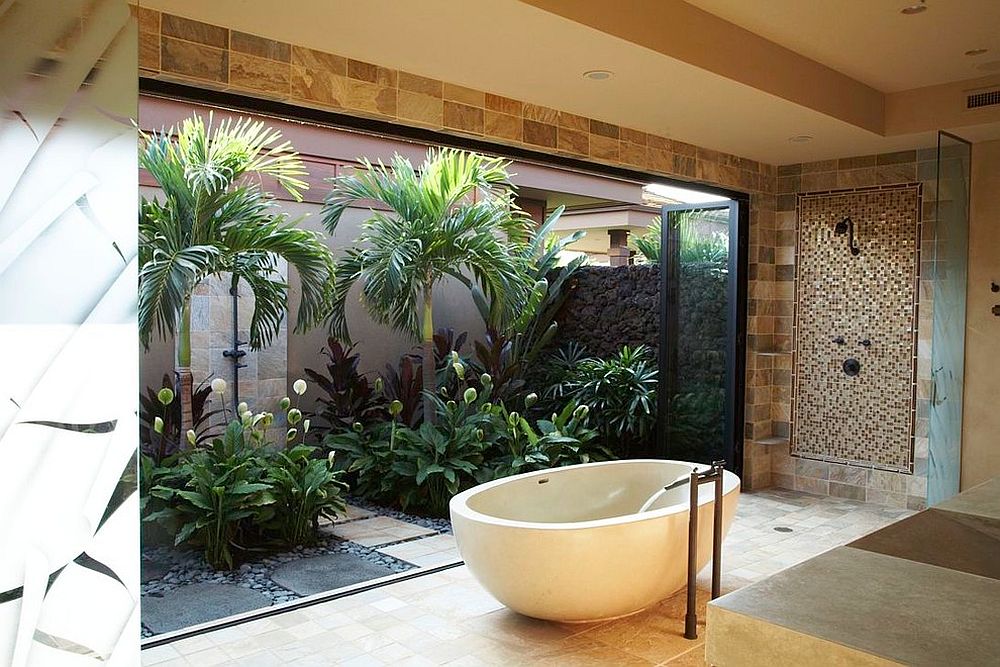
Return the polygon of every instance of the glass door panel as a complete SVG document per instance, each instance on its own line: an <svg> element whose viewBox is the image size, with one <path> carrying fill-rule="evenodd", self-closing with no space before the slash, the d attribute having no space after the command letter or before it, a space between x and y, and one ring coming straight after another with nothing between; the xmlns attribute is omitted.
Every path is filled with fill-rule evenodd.
<svg viewBox="0 0 1000 667"><path fill-rule="evenodd" d="M662 213L661 258L661 300L659 428L659 441L663 455L667 458L708 463L724 459L730 469L739 469L736 444L737 398L739 283L738 269L739 209L735 200L709 204L665 206Z"/></svg>

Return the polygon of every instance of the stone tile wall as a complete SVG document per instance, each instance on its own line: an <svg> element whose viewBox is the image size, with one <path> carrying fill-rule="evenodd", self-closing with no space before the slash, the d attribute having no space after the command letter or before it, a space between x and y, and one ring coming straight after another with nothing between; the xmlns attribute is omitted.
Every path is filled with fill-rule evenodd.
<svg viewBox="0 0 1000 667"><path fill-rule="evenodd" d="M768 450L772 484L776 486L917 509L925 505L928 446L928 415L930 387L931 326L933 310L932 276L935 253L936 153L933 148L855 157L779 167L775 243L775 297L767 306L774 309L774 336L771 340L776 354L756 361L758 365L769 366L772 376L771 422L774 439ZM912 251L919 256L919 272L917 321L916 376L912 472L875 469L872 464L860 466L828 461L811 460L791 454L788 438L792 433L793 377L791 352L794 348L794 336L796 240L800 222L796 215L800 195L831 191L919 183L922 191L920 207L921 241Z"/></svg>
<svg viewBox="0 0 1000 667"><path fill-rule="evenodd" d="M775 259L776 219L776 167L764 163L559 110L293 44L279 42L145 8L133 7L139 23L140 76L182 83L413 126L637 170L686 181L724 187L750 194L749 305L748 341L750 349L768 349L784 334L775 334L777 284ZM751 355L747 365L746 437L744 457L744 486L758 488L770 484L770 454L755 440L772 433L772 395L782 390L772 385L772 363Z"/></svg>

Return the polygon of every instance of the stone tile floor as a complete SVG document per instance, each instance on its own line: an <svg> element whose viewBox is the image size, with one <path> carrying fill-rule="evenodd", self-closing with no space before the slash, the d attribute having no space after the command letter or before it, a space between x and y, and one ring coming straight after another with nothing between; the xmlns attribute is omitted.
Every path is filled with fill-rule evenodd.
<svg viewBox="0 0 1000 667"><path fill-rule="evenodd" d="M189 638L143 651L143 664L167 667L196 665L288 666L333 665L492 665L525 664L588 665L704 665L703 626L697 642L683 639L684 596L683 591L647 611L623 619L591 624L560 624L531 620L508 611L478 585L464 566L383 586L376 589ZM723 591L736 589L913 513L906 510L867 505L858 502L778 490L742 494L737 515L726 542L723 557ZM447 550L441 535L405 543L414 559ZM708 593L699 591L699 617L703 623ZM418 555L417 544L434 539L436 543ZM708 567L698 578L706 586L711 571Z"/></svg>

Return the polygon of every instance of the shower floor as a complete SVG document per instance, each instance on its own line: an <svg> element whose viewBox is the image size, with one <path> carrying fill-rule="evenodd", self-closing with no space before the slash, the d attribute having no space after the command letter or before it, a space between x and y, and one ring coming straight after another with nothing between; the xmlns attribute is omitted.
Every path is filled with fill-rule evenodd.
<svg viewBox="0 0 1000 667"><path fill-rule="evenodd" d="M271 617L251 621L143 651L143 665L295 665L476 665L548 663L561 664L704 665L704 625L696 642L683 639L683 592L640 614L610 622L566 625L537 621L509 612L477 584L464 565ZM783 490L744 493L723 551L723 592L737 589L907 516L913 512ZM699 592L699 619L704 624L707 593ZM699 577L701 587L709 586L710 568Z"/></svg>

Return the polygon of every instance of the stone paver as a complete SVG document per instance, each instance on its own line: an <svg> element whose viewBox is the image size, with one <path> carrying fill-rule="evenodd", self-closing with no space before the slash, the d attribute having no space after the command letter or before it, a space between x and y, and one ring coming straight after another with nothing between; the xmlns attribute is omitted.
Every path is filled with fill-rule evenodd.
<svg viewBox="0 0 1000 667"><path fill-rule="evenodd" d="M441 534L380 548L377 551L413 564L419 567L429 567L461 559L454 535Z"/></svg>
<svg viewBox="0 0 1000 667"><path fill-rule="evenodd" d="M369 547L375 547L424 535L434 534L433 530L385 516L372 517L342 524L336 524L331 528L323 528L338 538L351 541Z"/></svg>
<svg viewBox="0 0 1000 667"><path fill-rule="evenodd" d="M337 553L294 560L284 564L275 569L271 576L274 582L300 595L306 596L393 574L392 570L370 562L352 554Z"/></svg>
<svg viewBox="0 0 1000 667"><path fill-rule="evenodd" d="M179 587L164 593L159 597L147 596L142 599L142 612L143 622L155 633L164 633L224 617L271 605L271 601L268 597L254 590L229 584L197 583Z"/></svg>

